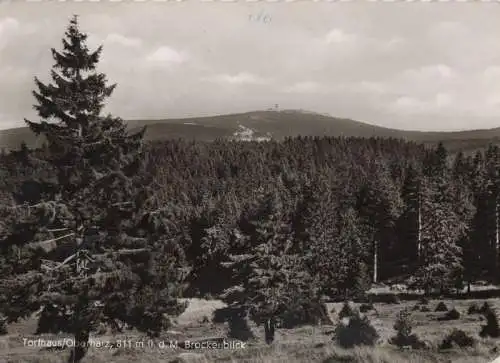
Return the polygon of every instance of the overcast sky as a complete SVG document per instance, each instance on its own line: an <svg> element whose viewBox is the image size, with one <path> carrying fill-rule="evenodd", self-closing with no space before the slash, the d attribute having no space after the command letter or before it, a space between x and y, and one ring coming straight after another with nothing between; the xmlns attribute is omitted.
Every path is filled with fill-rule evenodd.
<svg viewBox="0 0 500 363"><path fill-rule="evenodd" d="M105 45L99 70L107 74L109 81L118 84L106 110L125 119L189 117L265 109L277 104L283 109L304 109L395 128L421 130L449 130L500 127L500 3L369 3L361 0L350 3L283 2L279 3L211 3L193 0L182 2L104 3L51 3L0 2L0 129L22 126L24 117L36 120L31 93L34 75L47 82L52 63L50 48L60 49L62 37L72 13L80 14L81 29L89 34L89 46Z"/></svg>

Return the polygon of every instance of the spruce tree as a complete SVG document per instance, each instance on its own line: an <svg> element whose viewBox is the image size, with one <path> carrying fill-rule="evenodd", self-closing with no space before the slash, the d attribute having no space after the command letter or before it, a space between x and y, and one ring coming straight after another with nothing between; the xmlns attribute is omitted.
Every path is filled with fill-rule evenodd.
<svg viewBox="0 0 500 363"><path fill-rule="evenodd" d="M231 268L238 286L227 289L223 298L233 309L243 311L243 315L249 314L252 319L258 323L266 323L266 341L272 341L271 332L274 332L274 324L277 318L287 315L293 309L306 309L312 305L319 307L319 293L314 280L308 272L303 259L298 253L294 252L292 236L290 231L289 218L277 194L272 192L266 195L258 204L258 208L243 217L240 228L242 229L241 243L246 245L245 252L239 254L233 253L228 256L228 261L222 264Z"/></svg>
<svg viewBox="0 0 500 363"><path fill-rule="evenodd" d="M428 293L435 288L443 292L455 287L462 279L463 269L462 250L458 243L467 233L467 221L456 211L456 186L451 182L450 171L447 162L446 149L440 144L428 157L428 163L424 165L425 178L423 178L421 194L422 198L422 256L419 267L415 275L416 279L416 286L423 289Z"/></svg>
<svg viewBox="0 0 500 363"><path fill-rule="evenodd" d="M338 234L334 242L338 247L339 252L336 263L337 267L337 275L336 284L337 290L346 299L350 297L357 298L363 296L370 286L370 281L366 261L366 251L364 248L362 231L359 229L360 224L359 217L353 208L350 207L345 210L339 211L339 221Z"/></svg>
<svg viewBox="0 0 500 363"><path fill-rule="evenodd" d="M357 207L362 224L367 236L372 243L372 257L370 265L372 270L372 280L374 283L378 282L379 266L384 266L384 258L388 253L391 244L395 239L395 223L401 213L402 207L402 202L399 190L396 187L389 174L387 166L383 163L375 161L370 166L369 173L358 194Z"/></svg>
<svg viewBox="0 0 500 363"><path fill-rule="evenodd" d="M467 275L473 279L480 277L486 272L491 271L490 257L491 253L489 243L489 235L490 231L489 224L489 199L487 189L487 182L484 156L482 152L478 151L474 156L469 177L475 211L471 225L471 230L469 236L469 243L464 252L464 256L467 256L466 261Z"/></svg>
<svg viewBox="0 0 500 363"><path fill-rule="evenodd" d="M17 195L18 208L27 211L2 246L12 254L16 250L23 254L11 264L11 274L2 277L1 287L7 298L7 305L14 303L26 288L14 281L29 280L31 298L25 304L25 312L45 306L42 316L52 307L64 322L56 328L75 335L75 348L69 360L78 361L84 356L90 332L101 319L120 319L153 335L167 325L164 313L177 313L179 309L175 299L177 279L177 263L171 260L159 267L156 261L154 246L148 236L140 235L137 226L147 194L139 192L149 181L142 168L144 129L135 134L128 134L123 120L111 115L101 115L106 100L113 92L115 85L108 85L105 75L95 71L103 48L91 52L86 45L87 35L79 31L78 20L75 15L71 20L63 39L63 51L51 50L55 63L51 73L52 83L46 84L35 78L38 90L33 92L37 103L34 107L41 119L38 123L26 120L30 129L47 140L47 152L38 159L54 172L47 180L29 180L31 194L26 188ZM45 319L49 326L40 326L40 332L52 329L57 320Z"/></svg>
<svg viewBox="0 0 500 363"><path fill-rule="evenodd" d="M489 253L490 259L489 263L490 269L490 274L491 278L495 283L499 281L500 277L500 266L499 262L500 244L500 148L495 145L490 145L485 154L486 172L486 184L487 206L487 217L489 234L488 239L490 243Z"/></svg>
<svg viewBox="0 0 500 363"><path fill-rule="evenodd" d="M337 266L335 262L338 256L337 245L333 243L336 232L336 221L335 208L332 194L324 180L319 178L313 182L309 182L304 186L298 202L295 208L292 224L292 230L294 241L294 245L298 248L297 252L302 253L309 272L315 276L321 276L320 282L322 293L332 295L335 293L334 288L337 277Z"/></svg>
<svg viewBox="0 0 500 363"><path fill-rule="evenodd" d="M399 236L401 240L401 244L399 252L407 263L414 268L418 266L419 258L421 250L421 195L420 190L421 178L418 171L412 163L407 168L402 190L402 198L404 202L404 209L399 224Z"/></svg>

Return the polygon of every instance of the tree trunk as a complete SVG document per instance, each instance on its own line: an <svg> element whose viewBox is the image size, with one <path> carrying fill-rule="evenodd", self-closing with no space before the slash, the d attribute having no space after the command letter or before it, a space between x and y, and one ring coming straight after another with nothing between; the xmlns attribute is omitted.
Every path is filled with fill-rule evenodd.
<svg viewBox="0 0 500 363"><path fill-rule="evenodd" d="M421 252L422 254L421 248L422 250L421 243L421 227L422 223L421 216L421 204L420 195L418 196L417 221L417 260L419 265L420 265L421 259Z"/></svg>
<svg viewBox="0 0 500 363"><path fill-rule="evenodd" d="M75 345L73 350L67 363L77 363L81 361L85 355L88 349L89 335L89 329L81 329L75 333Z"/></svg>
<svg viewBox="0 0 500 363"><path fill-rule="evenodd" d="M373 283L377 283L378 279L378 243L376 239L374 239L374 252L373 257L374 255L373 268Z"/></svg>
<svg viewBox="0 0 500 363"><path fill-rule="evenodd" d="M267 319L264 326L265 332L265 340L267 344L271 344L274 340L275 334L275 319L273 315L271 318Z"/></svg>
<svg viewBox="0 0 500 363"><path fill-rule="evenodd" d="M495 279L498 283L499 277L498 269L499 237L499 215L498 198L495 198L495 231L494 252L494 273Z"/></svg>

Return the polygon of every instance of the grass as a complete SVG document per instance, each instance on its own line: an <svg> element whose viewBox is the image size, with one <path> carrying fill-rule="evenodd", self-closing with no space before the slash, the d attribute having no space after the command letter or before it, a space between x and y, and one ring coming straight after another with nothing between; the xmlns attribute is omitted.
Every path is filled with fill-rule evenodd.
<svg viewBox="0 0 500 363"><path fill-rule="evenodd" d="M408 301L397 305L391 304L374 304L377 311L367 311L367 315L380 336L376 347L359 347L352 349L342 349L333 342L331 332L335 326L305 326L294 329L277 329L276 342L268 347L263 341L263 328L251 325L259 340L247 343L246 348L226 349L210 349L190 351L158 346L159 341L183 340L193 340L210 337L224 337L228 327L224 324L215 324L202 318L211 318L213 311L223 306L222 302L213 300L189 299L190 304L184 313L177 318L175 326L164 334L155 342L156 346L151 348L147 346L148 338L134 331L119 335L105 335L93 337L101 341L131 340L133 346L118 348L91 347L83 362L87 363L164 362L175 362L175 357L179 358L178 362L244 362L255 363L344 362L377 363L464 362L478 363L489 362L498 355L491 352L500 341L490 338L482 338L478 336L481 326L485 324L480 315L466 315L467 309L475 301L480 307L483 302L478 300L444 301L448 306L454 306L461 314L460 320L438 321L443 312L429 312L411 311L414 324L414 332L431 346L430 350L408 351L399 349L389 344L389 339L396 334L393 327L400 309L413 307L416 301ZM49 351L23 345L23 339L56 339L53 335L33 336L36 325L35 319L29 319L9 326L9 335L0 338L0 362L50 363L65 362L70 351ZM474 348L439 350L438 346L442 341L455 328L460 329L476 338L478 343ZM343 303L330 303L327 310L339 312ZM494 308L500 308L500 299L492 299L487 302ZM337 313L332 313L332 321L337 322ZM438 301L430 300L429 306L436 306ZM134 344L141 341L145 342L144 346ZM360 304L354 304L358 309Z"/></svg>

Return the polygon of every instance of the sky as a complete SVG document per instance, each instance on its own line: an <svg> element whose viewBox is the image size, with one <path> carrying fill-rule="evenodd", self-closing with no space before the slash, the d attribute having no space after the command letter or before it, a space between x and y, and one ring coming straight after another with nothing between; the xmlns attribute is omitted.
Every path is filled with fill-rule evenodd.
<svg viewBox="0 0 500 363"><path fill-rule="evenodd" d="M394 128L412 130L458 130L500 127L500 3L435 3L414 2L388 3L362 1L342 2L282 1L278 3L222 2L205 2L201 0L163 2L0 2L0 129L24 126L23 119L39 120L33 108L34 76L46 82L53 63L50 48L61 49L61 40L72 15L78 13L81 30L89 34L88 45L92 49L102 44L104 48L98 70L106 74L109 81L118 85L104 110L125 119L196 117L266 109L278 104L281 109L302 109Z"/></svg>

